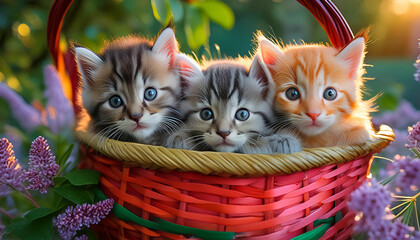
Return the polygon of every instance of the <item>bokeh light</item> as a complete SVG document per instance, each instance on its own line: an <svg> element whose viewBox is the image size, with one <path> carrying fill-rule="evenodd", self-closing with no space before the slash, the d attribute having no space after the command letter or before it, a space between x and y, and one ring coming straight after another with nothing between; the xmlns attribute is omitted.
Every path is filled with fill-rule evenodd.
<svg viewBox="0 0 420 240"><path fill-rule="evenodd" d="M30 29L28 25L23 23L19 25L18 28L18 32L22 37L26 37L30 35Z"/></svg>

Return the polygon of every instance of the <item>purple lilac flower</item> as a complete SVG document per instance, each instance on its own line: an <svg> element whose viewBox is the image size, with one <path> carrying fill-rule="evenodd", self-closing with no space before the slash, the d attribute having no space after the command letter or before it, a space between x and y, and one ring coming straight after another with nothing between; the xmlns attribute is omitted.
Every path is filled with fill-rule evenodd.
<svg viewBox="0 0 420 240"><path fill-rule="evenodd" d="M61 130L65 128L72 127L74 120L74 111L71 104L64 94L59 75L58 74L54 66L49 65L44 68L44 80L46 88L43 95L47 98L47 122L48 126L53 133L57 133Z"/></svg>
<svg viewBox="0 0 420 240"><path fill-rule="evenodd" d="M419 56L416 61L414 65L416 67L417 71L414 75L416 81L420 82L420 56Z"/></svg>
<svg viewBox="0 0 420 240"><path fill-rule="evenodd" d="M86 235L80 235L82 236L75 237L74 240L88 240L88 236Z"/></svg>
<svg viewBox="0 0 420 240"><path fill-rule="evenodd" d="M23 178L22 171L17 159L15 157L12 144L5 138L1 138L0 141L0 182L6 185L13 187L17 189L22 189L22 182Z"/></svg>
<svg viewBox="0 0 420 240"><path fill-rule="evenodd" d="M371 178L370 182L366 182L360 187L351 193L351 197L347 204L348 204L348 208L352 211L359 212L363 213L362 217L356 226L354 231L360 232L369 230L377 222L381 221L385 214L385 209L391 202L391 196L389 192L381 185L377 182L375 178Z"/></svg>
<svg viewBox="0 0 420 240"><path fill-rule="evenodd" d="M381 220L372 225L372 227L369 232L368 230L368 235L370 240L375 240L379 239L384 240L399 240L408 239L408 233L410 233L410 231L409 227L405 225L398 221L394 222L390 220Z"/></svg>
<svg viewBox="0 0 420 240"><path fill-rule="evenodd" d="M409 136L408 134L407 140L410 142L405 146L408 148L414 148L419 146L420 140L420 121L413 125L413 126L408 128Z"/></svg>
<svg viewBox="0 0 420 240"><path fill-rule="evenodd" d="M394 165L396 172L400 172L396 180L396 187L400 189L404 192L411 190L417 190L420 186L420 159L409 157L411 156L405 156L395 155L394 160L393 167Z"/></svg>
<svg viewBox="0 0 420 240"><path fill-rule="evenodd" d="M33 141L31 147L29 154L29 169L25 171L25 176L28 181L27 189L34 190L40 190L41 193L46 193L48 187L54 186L54 181L53 183L52 178L56 176L59 166L55 161L55 157L52 153L47 142L44 138L40 136Z"/></svg>
<svg viewBox="0 0 420 240"><path fill-rule="evenodd" d="M14 117L24 129L30 131L42 124L42 118L41 113L34 108L30 105L26 103L22 97L4 83L0 83L0 97L5 99L9 104L11 110Z"/></svg>
<svg viewBox="0 0 420 240"><path fill-rule="evenodd" d="M66 209L64 213L58 215L53 221L54 226L56 226L58 231L60 235L63 240L68 240L73 238L80 229L84 226L88 227L93 224L98 224L102 219L106 217L113 208L114 200L112 199L106 199L108 200L101 201L94 204L84 204L75 206L71 206Z"/></svg>
<svg viewBox="0 0 420 240"><path fill-rule="evenodd" d="M407 125L411 125L419 121L420 117L420 111L416 110L408 100L402 100L400 104L395 111L387 111L378 116L376 116L372 119L372 123L375 125L385 124L395 129L404 129Z"/></svg>
<svg viewBox="0 0 420 240"><path fill-rule="evenodd" d="M419 231L415 231L411 237L410 236L410 240L420 240L420 232Z"/></svg>

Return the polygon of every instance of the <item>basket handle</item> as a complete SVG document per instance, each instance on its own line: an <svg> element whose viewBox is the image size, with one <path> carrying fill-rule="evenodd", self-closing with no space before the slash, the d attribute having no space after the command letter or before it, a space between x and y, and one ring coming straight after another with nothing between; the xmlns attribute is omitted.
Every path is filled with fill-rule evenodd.
<svg viewBox="0 0 420 240"><path fill-rule="evenodd" d="M332 45L336 48L340 49L344 47L353 40L354 36L348 24L340 12L331 0L296 0L303 6L308 9L324 29Z"/></svg>
<svg viewBox="0 0 420 240"><path fill-rule="evenodd" d="M72 102L77 115L80 111L80 107L77 103L76 99L79 80L74 55L72 51L62 52L59 47L61 30L62 24L66 14L74 1L75 0L55 0L50 10L47 26L47 40L48 48L52 56L58 71L63 77L69 76L70 78L72 89ZM347 45L353 38L353 34L345 19L344 18L331 0L296 0L302 5L310 11L326 32L332 45L336 48L341 48Z"/></svg>

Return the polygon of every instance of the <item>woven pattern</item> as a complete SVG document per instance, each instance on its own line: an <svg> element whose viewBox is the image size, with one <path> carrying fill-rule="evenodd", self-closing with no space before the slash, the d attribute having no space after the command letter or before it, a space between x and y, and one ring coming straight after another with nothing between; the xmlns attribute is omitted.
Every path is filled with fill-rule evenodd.
<svg viewBox="0 0 420 240"><path fill-rule="evenodd" d="M102 141L93 134L81 131L76 132L76 137L81 143L94 149L102 154L115 160L122 161L131 166L137 166L145 168L163 168L171 170L184 171L193 171L205 174L212 174L224 176L228 175L241 176L262 176L276 174L288 174L326 165L350 161L354 159L358 159L369 154L378 152L389 144L394 138L394 133L388 126L382 125L380 130L373 139L363 144L356 145L306 149L301 152L290 154L267 155L261 154L251 155L243 154L212 152L202 152L177 149L168 149L163 147L146 145L135 143L122 142L108 139Z"/></svg>
<svg viewBox="0 0 420 240"><path fill-rule="evenodd" d="M349 193L359 186L364 181L369 170L371 155L346 163L329 165L288 175L274 175L252 178L228 178L216 176L209 176L194 172L161 171L130 167L125 167L123 162L113 160L95 155L93 149L84 150L84 167L93 168L101 173L100 186L102 191L118 203L144 219L160 218L181 225L208 230L221 231L231 231L237 233L237 238L268 239L289 239L312 229L314 220L329 218L341 210L344 218L334 224L326 233L322 239L346 239L350 236L354 217L346 208L346 203ZM102 233L102 237L136 239L140 238L157 237L176 239L182 236L155 231L111 217L95 229Z"/></svg>

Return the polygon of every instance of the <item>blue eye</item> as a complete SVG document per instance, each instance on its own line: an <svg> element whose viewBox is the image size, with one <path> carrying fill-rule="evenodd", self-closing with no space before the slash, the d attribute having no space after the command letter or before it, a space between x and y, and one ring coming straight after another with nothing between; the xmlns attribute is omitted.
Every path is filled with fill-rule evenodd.
<svg viewBox="0 0 420 240"><path fill-rule="evenodd" d="M323 97L327 100L331 101L335 99L337 96L337 91L333 88L330 87L326 89L325 90L323 94Z"/></svg>
<svg viewBox="0 0 420 240"><path fill-rule="evenodd" d="M211 109L207 108L203 109L202 109L200 113L200 117L204 120L207 121L213 118L213 113Z"/></svg>
<svg viewBox="0 0 420 240"><path fill-rule="evenodd" d="M120 107L123 103L123 102L120 96L116 95L112 96L109 100L109 104L112 106L110 107L116 108Z"/></svg>
<svg viewBox="0 0 420 240"><path fill-rule="evenodd" d="M288 89L287 89L285 94L288 99L293 101L298 99L300 98L300 94L297 88L293 87L292 87Z"/></svg>
<svg viewBox="0 0 420 240"><path fill-rule="evenodd" d="M145 90L144 97L145 99L149 101L154 100L156 98L157 94L157 90L153 88L148 88Z"/></svg>
<svg viewBox="0 0 420 240"><path fill-rule="evenodd" d="M237 120L241 121L245 121L249 118L250 114L248 110L243 108L241 109L240 109L236 112L235 117Z"/></svg>

